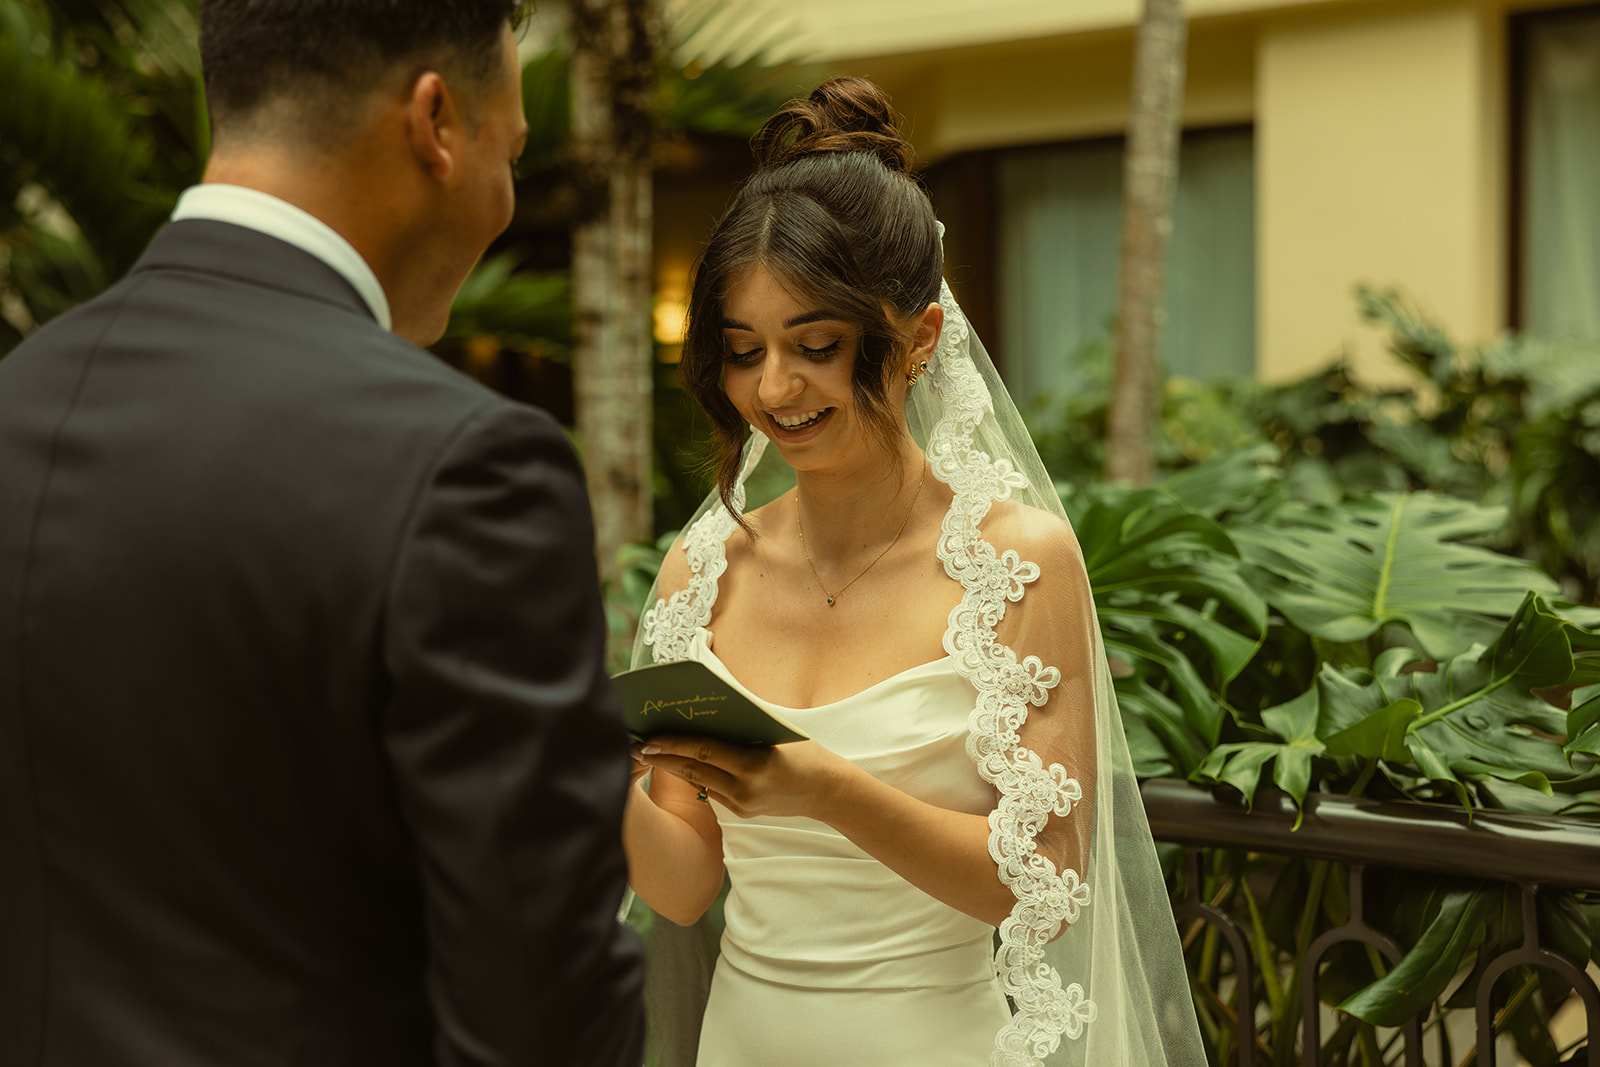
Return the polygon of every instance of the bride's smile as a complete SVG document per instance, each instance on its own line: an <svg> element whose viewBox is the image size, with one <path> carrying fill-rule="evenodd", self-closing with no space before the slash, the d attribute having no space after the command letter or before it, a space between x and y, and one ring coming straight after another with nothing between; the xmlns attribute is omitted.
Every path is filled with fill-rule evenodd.
<svg viewBox="0 0 1600 1067"><path fill-rule="evenodd" d="M834 409L826 408L820 410L809 412L796 416L787 416L773 412L772 417L786 430L798 430L809 426Z"/></svg>

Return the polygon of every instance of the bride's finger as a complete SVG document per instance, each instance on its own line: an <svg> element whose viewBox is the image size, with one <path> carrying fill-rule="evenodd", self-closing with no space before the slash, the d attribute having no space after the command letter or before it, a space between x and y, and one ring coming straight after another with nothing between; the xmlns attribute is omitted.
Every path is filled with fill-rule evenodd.
<svg viewBox="0 0 1600 1067"><path fill-rule="evenodd" d="M653 738L644 745L641 751L646 758L659 755L683 758L728 770L736 770L743 764L746 746L735 746L709 738L664 736Z"/></svg>
<svg viewBox="0 0 1600 1067"><path fill-rule="evenodd" d="M650 766L658 768L682 780L701 792L725 794L736 781L734 775L713 764L699 760L663 752L649 753L648 746L642 760Z"/></svg>

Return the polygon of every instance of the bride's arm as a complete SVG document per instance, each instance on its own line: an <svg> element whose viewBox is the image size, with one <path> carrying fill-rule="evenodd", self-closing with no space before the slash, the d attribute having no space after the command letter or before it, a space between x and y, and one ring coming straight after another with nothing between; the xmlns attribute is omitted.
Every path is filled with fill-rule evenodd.
<svg viewBox="0 0 1600 1067"><path fill-rule="evenodd" d="M648 794L644 787L645 764L637 764L623 819L622 834L629 867L629 882L635 893L657 913L682 926L695 922L716 899L724 879L720 828L710 806L696 798L697 789L668 773L651 774ZM658 589L664 598L687 585L689 571L681 544L674 546L663 563Z"/></svg>
<svg viewBox="0 0 1600 1067"><path fill-rule="evenodd" d="M720 831L709 805L695 799L696 790L668 773L655 773L647 795L641 777L635 779L625 811L622 832L629 865L629 881L636 894L657 913L680 925L689 925L701 917L720 891L724 876Z"/></svg>

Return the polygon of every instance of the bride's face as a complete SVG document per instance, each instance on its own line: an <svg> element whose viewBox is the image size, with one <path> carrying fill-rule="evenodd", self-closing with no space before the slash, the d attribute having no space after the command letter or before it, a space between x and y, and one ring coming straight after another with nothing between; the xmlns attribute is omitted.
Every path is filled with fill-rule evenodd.
<svg viewBox="0 0 1600 1067"><path fill-rule="evenodd" d="M835 464L859 452L864 442L852 387L852 376L860 344L860 326L798 296L763 268L754 267L732 287L724 303L722 328L728 351L723 374L724 391L744 419L769 437L795 469L812 469Z"/></svg>

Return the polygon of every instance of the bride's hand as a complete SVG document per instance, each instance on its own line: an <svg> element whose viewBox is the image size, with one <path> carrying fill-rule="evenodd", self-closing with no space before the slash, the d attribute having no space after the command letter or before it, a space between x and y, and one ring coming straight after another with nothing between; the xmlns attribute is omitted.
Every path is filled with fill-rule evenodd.
<svg viewBox="0 0 1600 1067"><path fill-rule="evenodd" d="M636 783L651 771L650 765L644 761L642 755L642 744L634 741L631 745L632 762L630 766L630 784Z"/></svg>
<svg viewBox="0 0 1600 1067"><path fill-rule="evenodd" d="M642 762L680 778L741 817L764 815L816 817L830 795L857 769L847 761L812 740L769 746L736 745L704 738L657 737L642 748Z"/></svg>

